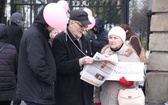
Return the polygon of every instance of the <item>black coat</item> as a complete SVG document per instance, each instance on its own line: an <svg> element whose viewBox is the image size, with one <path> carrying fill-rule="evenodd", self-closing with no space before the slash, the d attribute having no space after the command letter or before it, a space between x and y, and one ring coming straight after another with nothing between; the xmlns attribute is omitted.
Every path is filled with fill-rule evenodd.
<svg viewBox="0 0 168 105"><path fill-rule="evenodd" d="M23 34L23 31L21 26L19 26L16 24L12 22L11 25L8 26L8 43L9 43L15 46L18 52L19 52L20 41Z"/></svg>
<svg viewBox="0 0 168 105"><path fill-rule="evenodd" d="M17 66L18 55L16 49L13 45L9 44L6 43L7 33L7 29L6 25L2 24L0 24L0 50L3 47L3 48L0 52L0 101L10 101L14 99L15 97L16 82ZM6 45L5 47L2 46Z"/></svg>
<svg viewBox="0 0 168 105"><path fill-rule="evenodd" d="M18 77L17 94L17 98L22 99L20 100L28 101L41 104L53 104L54 102L54 82L56 75L56 68L54 59L51 48L48 41L49 36L49 32L46 29L47 24L44 20L43 15L43 11L40 11L40 12L35 19L35 20L32 26L31 25L27 31L26 31L22 37L20 44L19 58L18 67Z"/></svg>
<svg viewBox="0 0 168 105"><path fill-rule="evenodd" d="M10 44L7 44L4 48L0 53L0 90L8 90L16 88L16 82L17 66L17 56L18 58L17 52L14 46ZM0 48L6 43L4 42L0 42Z"/></svg>
<svg viewBox="0 0 168 105"><path fill-rule="evenodd" d="M96 52L100 52L103 47L108 44L108 32L109 31L105 30L103 32L95 34L94 33L91 37L92 48L93 56Z"/></svg>
<svg viewBox="0 0 168 105"><path fill-rule="evenodd" d="M56 105L90 105L92 104L93 96L93 86L85 82L80 79L80 75L81 69L79 63L79 58L84 57L84 55L77 49L69 38L68 35L63 32L56 36L53 42L52 48L53 50L56 63L57 67L57 77L56 94ZM91 56L90 45L89 41L83 34L81 38L82 44L83 50L82 50L85 54ZM80 48L77 40L68 30L69 35L77 46Z"/></svg>
<svg viewBox="0 0 168 105"><path fill-rule="evenodd" d="M12 44L7 44L4 48L0 53L0 101L10 101L14 99L15 99L16 87L16 83L17 67L17 56L18 58L17 52L15 46L11 45ZM6 43L4 42L0 42L0 48Z"/></svg>
<svg viewBox="0 0 168 105"><path fill-rule="evenodd" d="M93 34L90 39L91 40L92 50L93 56L96 52L100 52L103 47L108 44L108 32L105 28L104 30L104 24L100 19L96 18L96 23L97 31L95 31L92 29L93 30Z"/></svg>

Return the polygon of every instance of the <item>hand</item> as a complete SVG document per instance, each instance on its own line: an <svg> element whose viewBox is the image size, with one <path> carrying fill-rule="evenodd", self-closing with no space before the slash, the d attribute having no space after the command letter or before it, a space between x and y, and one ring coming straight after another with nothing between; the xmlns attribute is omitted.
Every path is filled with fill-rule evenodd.
<svg viewBox="0 0 168 105"><path fill-rule="evenodd" d="M126 80L124 76L119 79L120 84L124 86L128 86L128 87L133 85L133 82L129 81Z"/></svg>
<svg viewBox="0 0 168 105"><path fill-rule="evenodd" d="M81 67L82 65L86 64L90 64L94 62L94 59L92 57L86 56L84 57L79 59L79 63Z"/></svg>
<svg viewBox="0 0 168 105"><path fill-rule="evenodd" d="M95 103L95 105L101 105L100 101L99 103Z"/></svg>

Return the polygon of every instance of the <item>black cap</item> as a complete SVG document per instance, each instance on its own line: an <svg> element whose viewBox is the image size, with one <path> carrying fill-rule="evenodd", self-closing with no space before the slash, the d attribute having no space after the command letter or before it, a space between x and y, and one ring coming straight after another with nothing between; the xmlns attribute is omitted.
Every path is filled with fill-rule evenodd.
<svg viewBox="0 0 168 105"><path fill-rule="evenodd" d="M70 15L70 19L73 20L79 21L82 25L88 25L92 23L89 21L87 12L86 12L83 10L75 10L71 12Z"/></svg>

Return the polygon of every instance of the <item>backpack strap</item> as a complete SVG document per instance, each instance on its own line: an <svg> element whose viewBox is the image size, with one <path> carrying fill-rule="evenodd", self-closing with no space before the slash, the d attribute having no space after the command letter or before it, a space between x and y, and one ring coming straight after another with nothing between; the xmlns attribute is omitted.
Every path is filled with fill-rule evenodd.
<svg viewBox="0 0 168 105"><path fill-rule="evenodd" d="M6 42L1 48L0 51L1 52L7 44Z"/></svg>

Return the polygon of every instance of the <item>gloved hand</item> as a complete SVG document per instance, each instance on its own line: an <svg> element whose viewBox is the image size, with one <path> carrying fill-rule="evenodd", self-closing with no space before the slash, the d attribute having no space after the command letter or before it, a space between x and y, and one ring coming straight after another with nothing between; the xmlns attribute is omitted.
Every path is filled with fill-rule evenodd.
<svg viewBox="0 0 168 105"><path fill-rule="evenodd" d="M95 105L101 105L101 103L95 103Z"/></svg>
<svg viewBox="0 0 168 105"><path fill-rule="evenodd" d="M126 80L124 76L119 79L120 84L124 86L128 86L128 87L133 85L133 82L129 81Z"/></svg>

